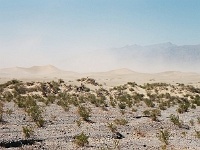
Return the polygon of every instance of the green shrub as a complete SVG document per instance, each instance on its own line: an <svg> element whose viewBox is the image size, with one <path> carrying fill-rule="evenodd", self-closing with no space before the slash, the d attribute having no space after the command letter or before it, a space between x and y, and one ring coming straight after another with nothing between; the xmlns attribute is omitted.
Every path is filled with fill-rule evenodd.
<svg viewBox="0 0 200 150"><path fill-rule="evenodd" d="M164 142L167 146L169 143L168 142L170 135L169 131L167 130L160 130L159 135L159 137L160 141Z"/></svg>
<svg viewBox="0 0 200 150"><path fill-rule="evenodd" d="M200 96L198 95L196 95L193 101L192 102L192 103L198 105L196 106L200 106Z"/></svg>
<svg viewBox="0 0 200 150"><path fill-rule="evenodd" d="M161 115L161 111L158 109L153 109L153 111L152 109L150 113L150 117L153 121L157 121L157 116L160 116Z"/></svg>
<svg viewBox="0 0 200 150"><path fill-rule="evenodd" d="M180 113L182 113L187 112L190 106L190 103L189 102L185 102L181 104L180 104L178 109L176 110Z"/></svg>
<svg viewBox="0 0 200 150"><path fill-rule="evenodd" d="M0 100L0 122L4 121L3 120L3 104Z"/></svg>
<svg viewBox="0 0 200 150"><path fill-rule="evenodd" d="M91 109L89 108L87 108L83 106L79 106L78 108L78 112L80 116L81 116L84 121L89 121L89 117L91 116L90 113L91 113Z"/></svg>
<svg viewBox="0 0 200 150"><path fill-rule="evenodd" d="M75 138L74 142L76 142L74 143L81 147L83 147L87 144L89 144L88 138L90 137L86 136L83 132L79 135L76 135Z"/></svg>
<svg viewBox="0 0 200 150"><path fill-rule="evenodd" d="M61 99L59 100L58 100L57 104L62 107L65 111L69 111L69 105L67 101Z"/></svg>
<svg viewBox="0 0 200 150"><path fill-rule="evenodd" d="M171 113L170 118L171 122L173 122L173 124L179 126L177 127L182 127L182 123L179 119L179 116L178 115L176 116L172 114Z"/></svg>
<svg viewBox="0 0 200 150"><path fill-rule="evenodd" d="M149 107L154 107L155 105L152 101L151 99L144 99L145 104Z"/></svg>
<svg viewBox="0 0 200 150"><path fill-rule="evenodd" d="M122 102L121 101L118 105L119 108L121 109L125 109L126 107L126 103Z"/></svg>
<svg viewBox="0 0 200 150"><path fill-rule="evenodd" d="M146 116L150 116L150 110L147 110L143 111L143 114Z"/></svg>
<svg viewBox="0 0 200 150"><path fill-rule="evenodd" d="M34 133L32 128L28 126L23 126L22 129L23 129L23 133L25 137L26 138L30 138Z"/></svg>

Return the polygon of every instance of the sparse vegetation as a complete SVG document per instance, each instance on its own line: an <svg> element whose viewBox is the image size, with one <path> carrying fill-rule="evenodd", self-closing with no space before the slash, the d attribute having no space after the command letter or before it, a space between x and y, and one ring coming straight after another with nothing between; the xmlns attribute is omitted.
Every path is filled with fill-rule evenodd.
<svg viewBox="0 0 200 150"><path fill-rule="evenodd" d="M22 128L23 132L25 138L31 138L29 137L33 136L34 132L32 128L32 127L27 126L23 126Z"/></svg>
<svg viewBox="0 0 200 150"><path fill-rule="evenodd" d="M164 142L167 146L169 143L168 142L170 135L169 131L167 130L160 130L159 135L159 137L160 141Z"/></svg>
<svg viewBox="0 0 200 150"><path fill-rule="evenodd" d="M39 127L54 125L59 121L66 122L68 119L76 125L75 130L80 130L84 131L91 129L91 131L109 129L114 142L116 133L122 129L125 138L124 129L131 129L135 128L134 121L139 122L143 119L147 119L147 123L143 124L136 129L136 133L127 130L127 134L133 134L138 136L138 138L145 137L146 129L157 129L167 120L166 113L167 112L172 109L172 114L176 108L179 115L170 114L170 121L181 129L175 131L173 125L173 133L179 133L172 137L170 137L169 128L161 129L158 134L161 142L162 140L165 150L169 142L169 138L176 138L176 136L181 135L181 138L185 138L187 134L190 138L192 133L194 139L195 137L200 138L200 132L195 130L195 133L185 132L185 130L189 130L190 126L182 122L190 123L192 129L197 127L197 123L200 124L200 117L196 116L194 119L181 121L178 116L182 117L182 113L192 111L186 115L189 115L197 110L200 105L200 94L198 88L194 88L190 86L180 84L174 85L158 83L138 85L134 82L129 82L126 84L114 87L105 88L94 80L89 78L78 79L79 85L68 84L61 79L57 81L45 82L29 82L25 83L15 80L0 85L0 120L1 124L14 117L19 108L23 115L19 114L20 120L26 122L31 119ZM77 146L82 147L89 144L88 139L89 137L83 132L82 133L74 137L74 142ZM70 118L64 119L54 112L48 116L47 112L55 106L56 109L61 109L61 112L66 114ZM24 136L27 139L33 136L33 128L28 126L23 126L22 128ZM110 145L106 145L107 148L116 149L120 146L117 139L116 143ZM69 125L63 124L64 128L60 129L64 136L66 134L65 129L67 129ZM102 121L97 128L94 124L99 121L95 116L99 117L99 113ZM8 128L3 126L2 129L8 131ZM7 107L15 105L12 109ZM91 89L87 87L90 83ZM96 113L94 118L92 113ZM161 112L163 115L161 118ZM157 124L161 124L158 127ZM105 121L108 122L106 125ZM42 128L42 130L47 128Z"/></svg>
<svg viewBox="0 0 200 150"><path fill-rule="evenodd" d="M117 130L117 126L112 123L107 123L107 127L109 128L111 132L116 132Z"/></svg>
<svg viewBox="0 0 200 150"><path fill-rule="evenodd" d="M178 115L176 116L172 114L171 113L170 118L171 122L173 122L173 124L179 126L177 127L182 127L182 123L179 119L179 116Z"/></svg>
<svg viewBox="0 0 200 150"><path fill-rule="evenodd" d="M195 134L196 138L200 139L200 131L195 130L196 136Z"/></svg>
<svg viewBox="0 0 200 150"><path fill-rule="evenodd" d="M4 121L3 120L3 104L0 100L0 122Z"/></svg>
<svg viewBox="0 0 200 150"><path fill-rule="evenodd" d="M81 116L84 121L89 121L89 119L91 115L90 116L91 110L90 108L87 108L83 106L79 106L78 108L78 112L80 116Z"/></svg>
<svg viewBox="0 0 200 150"><path fill-rule="evenodd" d="M114 122L118 125L125 125L129 122L125 119L115 119Z"/></svg>
<svg viewBox="0 0 200 150"><path fill-rule="evenodd" d="M90 137L86 136L83 132L81 134L77 135L76 135L74 139L76 139L74 141L76 145L80 147L84 147L85 145L89 144L88 138Z"/></svg>

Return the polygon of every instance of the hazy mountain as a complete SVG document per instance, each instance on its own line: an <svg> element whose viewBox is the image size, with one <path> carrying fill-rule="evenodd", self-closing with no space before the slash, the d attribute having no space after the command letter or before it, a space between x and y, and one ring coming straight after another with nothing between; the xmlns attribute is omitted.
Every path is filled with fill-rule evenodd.
<svg viewBox="0 0 200 150"><path fill-rule="evenodd" d="M116 58L118 63L123 65L123 66L131 69L134 70L145 72L157 72L171 70L181 71L200 72L200 45L188 45L178 46L171 43L163 43L161 44L151 45L147 46L133 45L127 46L120 48L111 49L112 55Z"/></svg>

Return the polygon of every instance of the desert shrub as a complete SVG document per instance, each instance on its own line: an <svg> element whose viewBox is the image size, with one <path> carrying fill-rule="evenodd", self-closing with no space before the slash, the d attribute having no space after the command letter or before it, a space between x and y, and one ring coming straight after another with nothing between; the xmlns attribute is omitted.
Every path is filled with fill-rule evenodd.
<svg viewBox="0 0 200 150"><path fill-rule="evenodd" d="M159 135L159 140L163 142L167 145L170 144L168 142L170 135L169 131L167 130L160 130Z"/></svg>
<svg viewBox="0 0 200 150"><path fill-rule="evenodd" d="M115 100L111 99L110 100L110 104L114 109L116 106L117 102Z"/></svg>
<svg viewBox="0 0 200 150"><path fill-rule="evenodd" d="M90 113L91 113L91 109L89 108L87 108L83 106L79 106L78 108L78 112L80 116L81 116L84 121L89 121L89 117L91 116Z"/></svg>
<svg viewBox="0 0 200 150"><path fill-rule="evenodd" d="M126 112L125 109L120 109L120 112L123 116Z"/></svg>
<svg viewBox="0 0 200 150"><path fill-rule="evenodd" d="M172 114L170 115L170 119L173 124L179 126L177 127L182 127L182 123L179 119L179 116L178 115L176 116Z"/></svg>
<svg viewBox="0 0 200 150"><path fill-rule="evenodd" d="M161 111L158 109L153 109L153 111L152 109L150 113L150 117L153 121L157 121L158 120L157 117L161 115Z"/></svg>
<svg viewBox="0 0 200 150"><path fill-rule="evenodd" d="M196 106L200 106L200 96L198 95L196 95L193 101L192 102L192 103L198 105Z"/></svg>
<svg viewBox="0 0 200 150"><path fill-rule="evenodd" d="M105 98L106 100L105 96L101 96L97 98L96 98L94 95L92 99L90 99L91 103L95 105L96 107L100 107L105 105Z"/></svg>
<svg viewBox="0 0 200 150"><path fill-rule="evenodd" d="M151 99L144 99L145 104L149 107L154 107L155 105Z"/></svg>
<svg viewBox="0 0 200 150"><path fill-rule="evenodd" d="M143 111L143 114L146 116L150 116L150 110L147 110Z"/></svg>
<svg viewBox="0 0 200 150"><path fill-rule="evenodd" d="M189 121L192 126L194 126L194 120L192 119Z"/></svg>
<svg viewBox="0 0 200 150"><path fill-rule="evenodd" d="M196 106L193 104L191 104L191 109L196 109Z"/></svg>
<svg viewBox="0 0 200 150"><path fill-rule="evenodd" d="M118 125L125 125L129 122L125 119L121 118L122 119L115 119L114 122Z"/></svg>
<svg viewBox="0 0 200 150"><path fill-rule="evenodd" d="M56 94L60 91L59 84L58 82L53 81L49 84L50 86L50 87L52 90L54 94Z"/></svg>
<svg viewBox="0 0 200 150"><path fill-rule="evenodd" d="M167 105L168 107L169 105L167 101L161 101L160 105L159 103L159 108L162 110L166 110L167 109Z"/></svg>
<svg viewBox="0 0 200 150"><path fill-rule="evenodd" d="M13 110L11 109L7 109L6 112L6 114L11 115L13 112Z"/></svg>
<svg viewBox="0 0 200 150"><path fill-rule="evenodd" d="M137 109L136 108L132 108L132 112L137 112Z"/></svg>
<svg viewBox="0 0 200 150"><path fill-rule="evenodd" d="M107 123L107 126L111 132L116 132L117 130L117 126L112 123Z"/></svg>
<svg viewBox="0 0 200 150"><path fill-rule="evenodd" d="M58 100L57 104L62 107L65 111L69 111L69 105L67 101L61 99L59 100Z"/></svg>
<svg viewBox="0 0 200 150"><path fill-rule="evenodd" d="M32 118L37 125L39 127L43 127L44 125L44 120L41 114L42 112L39 107L38 105L34 105L36 106L31 106L27 111L28 113Z"/></svg>
<svg viewBox="0 0 200 150"><path fill-rule="evenodd" d="M10 102L14 97L12 93L8 91L4 92L2 95L4 96L2 97L6 99L6 101Z"/></svg>
<svg viewBox="0 0 200 150"><path fill-rule="evenodd" d="M76 120L76 123L79 128L81 125L81 120L79 119L80 120Z"/></svg>
<svg viewBox="0 0 200 150"><path fill-rule="evenodd" d="M34 99L30 96L25 97L19 96L16 100L15 102L17 103L18 107L23 108L29 115L37 125L38 127L42 127L44 124L44 120L42 116L42 112L41 110Z"/></svg>
<svg viewBox="0 0 200 150"><path fill-rule="evenodd" d="M81 147L83 147L87 144L89 144L88 138L90 137L86 136L83 132L80 134L75 136L74 138L75 140L74 139L75 144L76 144Z"/></svg>
<svg viewBox="0 0 200 150"><path fill-rule="evenodd" d="M187 88L187 90L193 93L200 93L200 88L196 88L193 86L189 85L185 88Z"/></svg>
<svg viewBox="0 0 200 150"><path fill-rule="evenodd" d="M70 100L69 98L69 103L74 105L75 107L79 106L79 102L77 97L73 96L71 96Z"/></svg>
<svg viewBox="0 0 200 150"><path fill-rule="evenodd" d="M132 82L127 82L127 84L133 87L135 87L137 84L138 83Z"/></svg>
<svg viewBox="0 0 200 150"><path fill-rule="evenodd" d="M58 84L60 84L64 83L64 80L62 79L58 79Z"/></svg>
<svg viewBox="0 0 200 150"><path fill-rule="evenodd" d="M22 129L23 133L25 138L31 138L29 137L33 136L34 132L32 128L28 126L23 126Z"/></svg>
<svg viewBox="0 0 200 150"><path fill-rule="evenodd" d="M196 135L195 135L199 140L200 138L200 131L195 130Z"/></svg>
<svg viewBox="0 0 200 150"><path fill-rule="evenodd" d="M181 134L185 137L187 133L188 132L182 132Z"/></svg>
<svg viewBox="0 0 200 150"><path fill-rule="evenodd" d="M47 105L51 104L55 102L56 98L55 94L48 94L45 104Z"/></svg>
<svg viewBox="0 0 200 150"><path fill-rule="evenodd" d="M134 94L132 97L134 99L134 103L138 103L142 100L143 100L144 95L143 94L135 93Z"/></svg>
<svg viewBox="0 0 200 150"><path fill-rule="evenodd" d="M198 124L200 124L200 117L198 117L197 120Z"/></svg>
<svg viewBox="0 0 200 150"><path fill-rule="evenodd" d="M187 102L180 104L178 109L176 110L180 113L182 113L187 112L190 106L190 103L185 103Z"/></svg>
<svg viewBox="0 0 200 150"><path fill-rule="evenodd" d="M126 108L126 104L127 103L122 102L118 103L118 107L121 109L125 109Z"/></svg>
<svg viewBox="0 0 200 150"><path fill-rule="evenodd" d="M118 96L117 99L119 101L121 102L119 103L125 103L129 106L127 107L132 107L133 102L132 99L131 95L127 94L128 93L123 93L123 94Z"/></svg>
<svg viewBox="0 0 200 150"><path fill-rule="evenodd" d="M0 122L4 121L3 120L3 104L0 100Z"/></svg>
<svg viewBox="0 0 200 150"><path fill-rule="evenodd" d="M20 84L21 82L21 81L14 79L10 81L5 82L7 83L1 84L0 83L0 88L4 89L5 88L11 85Z"/></svg>

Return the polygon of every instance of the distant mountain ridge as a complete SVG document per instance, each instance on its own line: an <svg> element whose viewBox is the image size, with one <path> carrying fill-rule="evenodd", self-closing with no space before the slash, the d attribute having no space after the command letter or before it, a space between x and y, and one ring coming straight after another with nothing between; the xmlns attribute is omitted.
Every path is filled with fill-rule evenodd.
<svg viewBox="0 0 200 150"><path fill-rule="evenodd" d="M130 68L134 70L138 70L142 72L148 71L155 70L154 72L160 72L172 70L181 71L183 71L200 72L200 45L188 45L178 46L169 42L168 43L164 43L152 45L145 46L135 45L126 46L121 48L117 48L111 49L111 51L112 55L116 58L119 63L123 64L126 68Z"/></svg>

